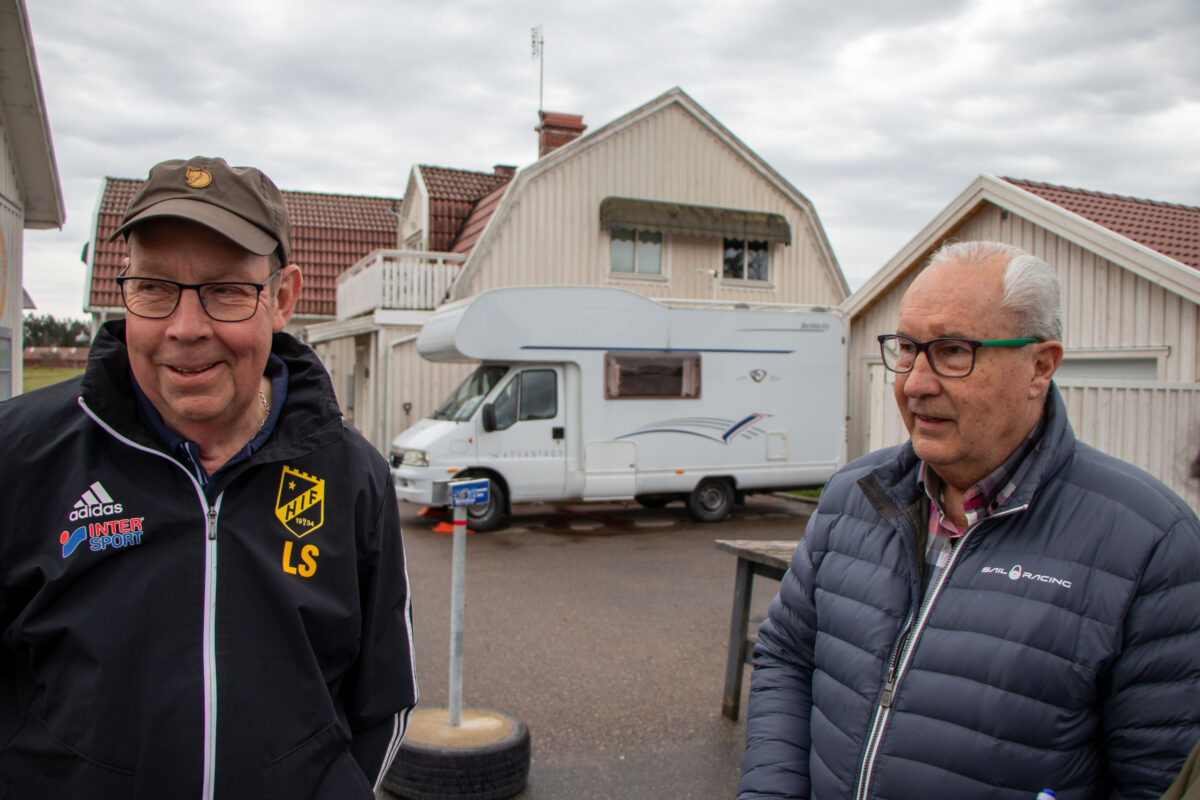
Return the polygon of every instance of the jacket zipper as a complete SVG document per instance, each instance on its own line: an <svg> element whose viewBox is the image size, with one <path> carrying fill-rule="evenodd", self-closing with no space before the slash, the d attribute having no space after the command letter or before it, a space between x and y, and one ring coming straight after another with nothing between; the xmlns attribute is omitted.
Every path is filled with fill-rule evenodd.
<svg viewBox="0 0 1200 800"><path fill-rule="evenodd" d="M1029 506L1027 504L993 514L969 527L952 547L950 558L934 584L928 588L918 614L915 628L911 628L911 618L896 641L895 652L874 717L864 754L855 796L856 800L866 800L869 796L869 784L880 740L889 717L897 685L905 673L911 653L923 629L934 604L950 574L968 538L979 526L988 521L1026 510Z"/></svg>
<svg viewBox="0 0 1200 800"><path fill-rule="evenodd" d="M217 554L217 521L219 508L223 497L223 492L207 510L207 535L205 553L203 632L203 651L202 656L204 691L203 787L201 797L205 800L213 799L215 791L217 713L217 678L215 638L216 614Z"/></svg>
<svg viewBox="0 0 1200 800"><path fill-rule="evenodd" d="M217 520L223 492L211 505L207 500L202 486L196 477L182 464L163 452L140 444L121 434L92 411L81 396L77 402L87 415L114 438L132 448L164 459L181 469L194 486L205 518L206 540L204 574L204 598L202 638L202 668L204 692L203 773L202 800L212 800L215 788L216 736L216 718L217 708L215 639L217 551Z"/></svg>

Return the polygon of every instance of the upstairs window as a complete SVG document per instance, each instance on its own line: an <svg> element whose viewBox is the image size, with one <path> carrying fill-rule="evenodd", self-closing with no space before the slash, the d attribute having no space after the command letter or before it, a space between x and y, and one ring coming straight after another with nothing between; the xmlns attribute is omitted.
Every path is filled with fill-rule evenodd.
<svg viewBox="0 0 1200 800"><path fill-rule="evenodd" d="M724 238L722 278L729 280L769 281L769 245L768 241Z"/></svg>
<svg viewBox="0 0 1200 800"><path fill-rule="evenodd" d="M614 228L611 232L611 272L616 273L658 275L662 275L662 233L624 228Z"/></svg>

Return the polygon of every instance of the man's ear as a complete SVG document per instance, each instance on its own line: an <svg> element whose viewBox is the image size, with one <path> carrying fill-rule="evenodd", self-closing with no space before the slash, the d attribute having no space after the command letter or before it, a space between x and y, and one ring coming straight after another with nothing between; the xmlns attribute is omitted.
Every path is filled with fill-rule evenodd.
<svg viewBox="0 0 1200 800"><path fill-rule="evenodd" d="M1061 342L1051 341L1033 344L1035 348L1033 380L1030 385L1030 398L1043 397L1055 372L1061 363L1064 350Z"/></svg>
<svg viewBox="0 0 1200 800"><path fill-rule="evenodd" d="M302 285L302 276L300 268L294 264L290 264L282 269L277 279L278 285L275 295L273 318L273 331L278 332L283 330L293 313L299 298Z"/></svg>

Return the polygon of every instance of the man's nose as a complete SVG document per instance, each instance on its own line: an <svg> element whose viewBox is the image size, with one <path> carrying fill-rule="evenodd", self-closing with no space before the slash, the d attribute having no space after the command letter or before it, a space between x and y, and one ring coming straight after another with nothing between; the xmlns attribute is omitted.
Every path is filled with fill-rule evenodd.
<svg viewBox="0 0 1200 800"><path fill-rule="evenodd" d="M197 290L190 288L180 290L181 294L174 312L170 318L170 333L177 338L188 339L200 338L210 332L212 320L204 309Z"/></svg>
<svg viewBox="0 0 1200 800"><path fill-rule="evenodd" d="M912 397L925 396L939 392L941 388L940 376L934 371L930 362L928 351L918 353L911 371L906 375L903 388L906 396Z"/></svg>

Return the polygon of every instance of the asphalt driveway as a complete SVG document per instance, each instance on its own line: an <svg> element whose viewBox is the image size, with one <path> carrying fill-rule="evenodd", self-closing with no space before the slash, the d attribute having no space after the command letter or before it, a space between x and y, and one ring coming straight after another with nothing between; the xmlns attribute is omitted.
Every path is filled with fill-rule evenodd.
<svg viewBox="0 0 1200 800"><path fill-rule="evenodd" d="M713 539L799 539L809 511L809 505L773 497L753 497L724 523L703 525L691 522L679 503L655 511L616 504L520 505L507 529L468 536L463 681L463 706L502 709L524 720L532 734L532 765L525 800L609 798L732 798L735 791L744 739L744 717L735 723L720 714L736 558L713 548ZM400 504L413 593L421 708L447 704L451 536L433 531L438 518L416 516L416 507ZM759 578L756 585L750 620L761 620L779 584Z"/></svg>

